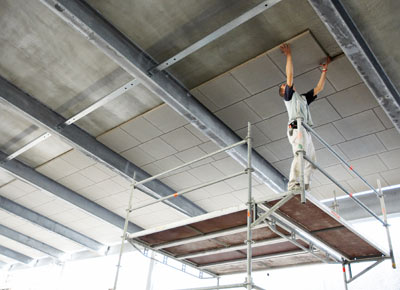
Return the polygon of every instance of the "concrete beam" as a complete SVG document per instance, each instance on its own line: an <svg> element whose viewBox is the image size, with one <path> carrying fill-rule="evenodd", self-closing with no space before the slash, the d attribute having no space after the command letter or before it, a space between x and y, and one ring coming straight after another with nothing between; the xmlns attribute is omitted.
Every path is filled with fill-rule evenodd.
<svg viewBox="0 0 400 290"><path fill-rule="evenodd" d="M390 79L385 72L382 66L370 48L347 11L340 0L308 0L309 2L337 42L363 80L400 133L400 95Z"/></svg>
<svg viewBox="0 0 400 290"><path fill-rule="evenodd" d="M94 216L115 226L123 230L125 219L92 201L82 196L61 184L53 180L38 172L32 168L17 160L13 159L6 162L0 162L0 167L9 173L26 182L40 189L48 192ZM128 232L134 232L142 230L142 228L133 223L129 222L128 227ZM0 151L0 160L4 160L7 156L4 152Z"/></svg>
<svg viewBox="0 0 400 290"><path fill-rule="evenodd" d="M15 241L25 245L29 247L47 254L58 259L62 256L65 252L59 250L47 244L42 242L23 234L16 231L5 226L0 224L0 235L4 236Z"/></svg>
<svg viewBox="0 0 400 290"><path fill-rule="evenodd" d="M13 250L0 245L0 254L8 257L12 259L20 262L25 264L29 264L33 262L35 260L32 258L27 256Z"/></svg>
<svg viewBox="0 0 400 290"><path fill-rule="evenodd" d="M98 141L92 136L75 125L64 126L66 119L41 103L33 97L16 87L5 79L0 76L0 98L17 111L34 122L50 131L51 133L60 137L72 146L98 162L103 164L128 180L132 181L135 174L136 180L140 181L149 177L150 175L126 159ZM205 211L184 197L181 196L164 202L188 216L195 216L206 213ZM158 180L157 179L137 187L142 191L151 196L157 198L170 195L176 192L168 186ZM130 232L135 230L131 225Z"/></svg>
<svg viewBox="0 0 400 290"><path fill-rule="evenodd" d="M237 142L241 139L227 126L194 98L185 87L169 73L164 71L154 74L148 73L152 68L158 65L149 55L127 38L84 1L76 0L40 0L68 23L80 32L90 41L128 72L154 93L222 148ZM277 192L286 191L287 183L286 178L260 155L253 150L252 165L255 170L254 174L272 189ZM228 153L241 164L245 165L247 160L247 153L246 146L242 146L229 151Z"/></svg>
<svg viewBox="0 0 400 290"><path fill-rule="evenodd" d="M85 247L98 252L103 250L106 246L90 238L56 222L40 214L33 211L10 200L4 197L0 196L0 208L8 212L18 216L31 222L52 232L56 233L81 245Z"/></svg>

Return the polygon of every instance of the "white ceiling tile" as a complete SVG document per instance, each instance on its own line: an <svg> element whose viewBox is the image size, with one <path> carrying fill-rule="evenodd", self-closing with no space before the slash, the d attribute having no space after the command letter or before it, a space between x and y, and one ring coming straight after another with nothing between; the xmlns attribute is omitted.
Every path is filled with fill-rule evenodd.
<svg viewBox="0 0 400 290"><path fill-rule="evenodd" d="M153 124L157 128L163 132L166 133L188 124L188 121L181 116L174 110L166 104L164 104L144 114L144 118Z"/></svg>
<svg viewBox="0 0 400 290"><path fill-rule="evenodd" d="M28 193L39 190L35 187L34 186L23 181L18 179L15 179L12 183L14 186L23 191L27 193Z"/></svg>
<svg viewBox="0 0 400 290"><path fill-rule="evenodd" d="M202 141L192 134L190 131L183 127L170 132L161 136L162 139L170 145L174 147L177 151L181 151L192 147L198 145L202 143Z"/></svg>
<svg viewBox="0 0 400 290"><path fill-rule="evenodd" d="M379 154L379 156L388 168L389 169L395 169L400 167L400 149L394 149L396 150L391 150L391 151Z"/></svg>
<svg viewBox="0 0 400 290"><path fill-rule="evenodd" d="M111 177L105 173L101 170L99 169L95 166L90 166L80 171L79 173L88 178L94 182L100 182L109 178Z"/></svg>
<svg viewBox="0 0 400 290"><path fill-rule="evenodd" d="M351 159L356 159L367 156L387 151L382 144L374 134L366 136L362 137L349 141L339 144L338 145L343 152Z"/></svg>
<svg viewBox="0 0 400 290"><path fill-rule="evenodd" d="M113 170L109 167L101 163L97 163L96 162L95 167L98 169L108 176L110 177L114 177L119 175L118 174L117 172Z"/></svg>
<svg viewBox="0 0 400 290"><path fill-rule="evenodd" d="M347 183L353 188L355 192L359 192L369 190L371 189L359 178L355 178L351 180L347 180ZM384 180L380 174L373 174L371 175L362 176L368 183L374 187L377 187L377 180L378 178L381 182L382 187L384 187L390 185Z"/></svg>
<svg viewBox="0 0 400 290"><path fill-rule="evenodd" d="M373 155L373 156L366 157L356 160L352 161L350 165L362 176L371 174L376 173L387 170L387 168L384 164L378 157L377 155Z"/></svg>
<svg viewBox="0 0 400 290"><path fill-rule="evenodd" d="M400 168L397 168L397 169L385 171L380 173L385 180L389 185L396 185L400 184Z"/></svg>
<svg viewBox="0 0 400 290"><path fill-rule="evenodd" d="M226 194L222 195L219 195L214 197L208 198L210 199L198 201L198 205L203 208L207 211L213 211L222 209L227 208L241 204L242 204L242 201L238 199L234 196L231 194Z"/></svg>
<svg viewBox="0 0 400 290"><path fill-rule="evenodd" d="M304 94L311 90L315 88L320 78L321 74L321 70L317 68L313 70L300 75L294 78L294 85L297 92L301 94ZM326 81L324 87L324 88L317 96L318 98L322 98L326 96L330 95L336 92L334 88L332 86L328 81Z"/></svg>
<svg viewBox="0 0 400 290"><path fill-rule="evenodd" d="M228 106L234 103L242 100L246 98L250 95L234 77L230 73L226 73L199 86L197 89L210 100L220 108Z"/></svg>
<svg viewBox="0 0 400 290"><path fill-rule="evenodd" d="M265 144L270 142L271 140L263 134L263 133L258 127L253 125L252 127L251 125L251 131L252 145L253 147L257 147ZM248 133L248 128L246 127L236 131L236 135L237 133L243 140L247 137Z"/></svg>
<svg viewBox="0 0 400 290"><path fill-rule="evenodd" d="M154 164L155 165L162 170L159 172L163 172L179 166L183 164L185 162L183 162L178 158L176 156L172 155L173 156L169 156L160 160L155 161ZM185 166L185 167L175 170L168 174L174 174L185 171L189 170L190 168L189 166Z"/></svg>
<svg viewBox="0 0 400 290"><path fill-rule="evenodd" d="M365 84L360 84L336 93L328 97L330 102L342 117L346 117L378 106L378 103Z"/></svg>
<svg viewBox="0 0 400 290"><path fill-rule="evenodd" d="M127 133L123 130L119 128L115 128L96 138L99 141L114 151L119 153L120 152L125 151L133 147L137 146L140 142L136 139Z"/></svg>
<svg viewBox="0 0 400 290"><path fill-rule="evenodd" d="M234 174L239 172L244 171L244 167L231 157L229 157L216 161L212 162L212 165L225 175L229 175Z"/></svg>
<svg viewBox="0 0 400 290"><path fill-rule="evenodd" d="M291 166L293 159L294 158L290 158L277 162L274 163L274 167L276 167L284 176L288 178L289 176Z"/></svg>
<svg viewBox="0 0 400 290"><path fill-rule="evenodd" d="M284 104L284 100L280 96L278 92L278 86L261 92L255 95L254 95L247 99L245 101L253 111L255 111L258 115L264 119L269 118L278 114L285 112L286 108Z"/></svg>
<svg viewBox="0 0 400 290"><path fill-rule="evenodd" d="M108 194L113 194L121 192L126 190L125 188L121 186L117 183L109 179L96 184L98 185L98 186L104 190L104 191L110 193Z"/></svg>
<svg viewBox="0 0 400 290"><path fill-rule="evenodd" d="M338 164L340 163L339 159L338 159L326 148L320 148L322 149L316 150L316 163L320 166L324 168L327 167Z"/></svg>
<svg viewBox="0 0 400 290"><path fill-rule="evenodd" d="M95 160L74 149L61 156L61 158L71 164L72 166L76 168L81 169L88 167L95 164Z"/></svg>
<svg viewBox="0 0 400 290"><path fill-rule="evenodd" d="M216 112L216 116L219 118L227 125L233 130L237 130L242 128L247 127L248 122L253 123L259 122L261 119L255 112L251 110L245 102L239 102Z"/></svg>
<svg viewBox="0 0 400 290"><path fill-rule="evenodd" d="M369 110L334 122L334 125L344 137L348 140L354 139L356 138L383 130L385 129L382 124L371 110Z"/></svg>
<svg viewBox="0 0 400 290"><path fill-rule="evenodd" d="M139 167L152 162L156 159L140 148L139 147L135 147L121 153L122 156L130 161Z"/></svg>
<svg viewBox="0 0 400 290"><path fill-rule="evenodd" d="M201 200L209 198L211 196L209 192L202 188L185 194L183 195L191 201L196 202L199 200Z"/></svg>
<svg viewBox="0 0 400 290"><path fill-rule="evenodd" d="M189 187L197 185L199 185L201 182L196 178L192 175L187 172L183 172L161 179L162 182L167 181L171 181L175 186L171 186L177 190L180 190Z"/></svg>
<svg viewBox="0 0 400 290"><path fill-rule="evenodd" d="M330 104L327 100L328 99L324 98L319 100L318 99L311 104L310 105L310 110L314 126L318 126L332 122L341 118L340 116Z"/></svg>
<svg viewBox="0 0 400 290"><path fill-rule="evenodd" d="M0 187L0 192L1 196L5 197L9 199L14 200L23 196L27 194L27 193L19 189L10 183L7 184Z"/></svg>
<svg viewBox="0 0 400 290"><path fill-rule="evenodd" d="M87 198L92 200L96 200L105 196L108 196L110 193L103 188L97 184L93 184L93 185L79 189L77 192L83 196Z"/></svg>
<svg viewBox="0 0 400 290"><path fill-rule="evenodd" d="M116 176L111 178L111 180L115 182L126 189L130 189L130 187L132 183L132 182L128 180L129 179L123 177L119 175Z"/></svg>
<svg viewBox="0 0 400 290"><path fill-rule="evenodd" d="M190 91L193 96L202 104L208 109L212 112L215 112L217 109L218 111L218 106L214 104L211 100L202 93L200 91L198 88L195 88Z"/></svg>
<svg viewBox="0 0 400 290"><path fill-rule="evenodd" d="M286 159L293 156L292 149L292 148L287 138L283 138L283 139L278 140L265 145L269 151L270 151L280 160Z"/></svg>
<svg viewBox="0 0 400 290"><path fill-rule="evenodd" d="M277 193L275 192L270 188L267 185L263 184L259 184L261 185L257 185L253 187L258 190L264 197L275 196L276 196Z"/></svg>
<svg viewBox="0 0 400 290"><path fill-rule="evenodd" d="M32 167L36 167L64 153L73 148L58 137L54 135L41 142L29 150L22 154L18 156L18 159L24 163Z"/></svg>
<svg viewBox="0 0 400 290"><path fill-rule="evenodd" d="M45 204L55 199L55 196L50 194L46 192L37 190L21 197L15 200L17 203L28 208L35 208L35 207L40 205Z"/></svg>
<svg viewBox="0 0 400 290"><path fill-rule="evenodd" d="M210 140L209 137L208 137L197 128L193 125L189 124L184 127L203 142L208 142Z"/></svg>
<svg viewBox="0 0 400 290"><path fill-rule="evenodd" d="M203 182L207 182L218 179L219 179L225 176L217 169L211 165L210 164L206 164L189 170L188 173L189 173L198 179Z"/></svg>
<svg viewBox="0 0 400 290"><path fill-rule="evenodd" d="M248 182L249 180L247 174L242 174L244 175L237 176L237 177L226 180L225 183L235 190L240 190L246 188L248 188ZM253 177L252 182L253 185L257 184L255 177L254 179Z"/></svg>
<svg viewBox="0 0 400 290"><path fill-rule="evenodd" d="M60 179L59 182L60 183L70 189L75 191L82 188L92 185L94 182L81 174L77 172L78 173L74 173L66 177Z"/></svg>
<svg viewBox="0 0 400 290"><path fill-rule="evenodd" d="M343 137L335 127L330 123L325 125L324 125L314 128L313 128L320 137L330 145L334 145L342 142L346 140ZM314 145L316 149L322 148L325 146L321 143L311 134L312 136Z"/></svg>
<svg viewBox="0 0 400 290"><path fill-rule="evenodd" d="M340 188L333 184L327 184L329 185L324 185L316 187L311 189L312 194L319 193L319 195L320 199L324 199L333 198L335 193L337 197L345 195L346 193L340 189ZM346 182L341 182L341 185L349 192L354 192L353 188ZM339 205L339 214L340 212L340 203Z"/></svg>
<svg viewBox="0 0 400 290"><path fill-rule="evenodd" d="M252 94L254 94L271 87L277 85L285 80L285 76L283 74L275 65L270 59L267 55L264 54L250 60L239 66L231 71L231 74Z"/></svg>
<svg viewBox="0 0 400 290"><path fill-rule="evenodd" d="M64 154L62 157L59 157L52 160L37 168L35 169L39 172L54 180L57 180L72 174L78 171L79 169L70 163L63 159Z"/></svg>
<svg viewBox="0 0 400 290"><path fill-rule="evenodd" d="M148 164L141 166L142 171L143 170L150 175L155 175L160 173L163 172L155 163L152 163Z"/></svg>
<svg viewBox="0 0 400 290"><path fill-rule="evenodd" d="M207 153L202 150L197 146L192 148L191 148L177 153L176 156L181 160L186 163L192 161L201 157L205 156ZM212 162L213 160L215 160L210 157L205 159L204 159L195 163L191 165L192 168L202 165Z"/></svg>
<svg viewBox="0 0 400 290"><path fill-rule="evenodd" d="M318 170L314 170L313 175L312 173L311 183L312 185L314 180L318 182L320 184L328 184L332 182L324 175Z"/></svg>
<svg viewBox="0 0 400 290"><path fill-rule="evenodd" d="M3 236L0 236L0 244L3 246L15 251L32 258L35 259L40 258L46 256L46 254L34 249L19 243L13 240Z"/></svg>
<svg viewBox="0 0 400 290"><path fill-rule="evenodd" d="M143 117L138 117L120 126L121 129L125 131L130 135L141 142L145 142L156 137L161 136L162 132Z"/></svg>
<svg viewBox="0 0 400 290"><path fill-rule="evenodd" d="M160 138L156 138L142 144L138 146L141 150L145 152L157 160L160 159L164 158L177 152L177 150L175 149Z"/></svg>
<svg viewBox="0 0 400 290"><path fill-rule="evenodd" d="M296 76L317 67L326 59L326 55L318 44L308 31L300 36L294 38L288 41L290 45L293 59L294 71L294 75ZM282 72L285 72L286 58L280 50L278 46L268 52L268 56L270 56L273 62L278 65Z"/></svg>
<svg viewBox="0 0 400 290"><path fill-rule="evenodd" d="M257 152L265 159L269 162L271 163L279 161L278 160L278 158L268 149L266 145L265 145L255 148L256 152Z"/></svg>
<svg viewBox="0 0 400 290"><path fill-rule="evenodd" d="M218 182L218 183L204 187L204 191L205 189L210 195L211 196L216 196L228 193L233 191L234 190L228 183L224 182Z"/></svg>
<svg viewBox="0 0 400 290"><path fill-rule="evenodd" d="M339 164L337 165L335 165L325 168L326 172L332 176L332 177L338 181L340 181L352 179L352 176L343 165Z"/></svg>
<svg viewBox="0 0 400 290"><path fill-rule="evenodd" d="M398 131L394 128L392 128L376 134L379 138L380 140L385 146L388 150L396 149L400 147L400 135Z"/></svg>
<svg viewBox="0 0 400 290"><path fill-rule="evenodd" d="M3 218L2 220L2 224L4 224L11 228L15 228L23 225L27 223L28 222L24 219L18 216L11 214L6 218Z"/></svg>
<svg viewBox="0 0 400 290"><path fill-rule="evenodd" d="M256 124L255 126L263 132L267 137L273 141L275 141L285 137L287 134L288 119L288 115L286 112L279 115L263 121Z"/></svg>
<svg viewBox="0 0 400 290"><path fill-rule="evenodd" d="M394 127L393 123L392 122L388 117L387 115L381 107L376 107L378 108L374 108L374 111L378 117L385 127L389 129Z"/></svg>
<svg viewBox="0 0 400 290"><path fill-rule="evenodd" d="M209 154L221 149L221 148L211 141L199 145L200 148L208 154ZM222 159L230 155L226 154L228 153L222 152L212 156L213 159L217 160Z"/></svg>
<svg viewBox="0 0 400 290"><path fill-rule="evenodd" d="M45 216L49 217L56 214L70 210L75 207L75 206L62 199L61 199L56 198L46 203L41 204L33 208L36 212Z"/></svg>
<svg viewBox="0 0 400 290"><path fill-rule="evenodd" d="M0 170L0 186L1 186L15 179L13 176L2 170Z"/></svg>
<svg viewBox="0 0 400 290"><path fill-rule="evenodd" d="M338 91L352 86L362 82L362 81L359 75L355 70L345 55L337 57L329 64L328 74L327 72L327 78Z"/></svg>

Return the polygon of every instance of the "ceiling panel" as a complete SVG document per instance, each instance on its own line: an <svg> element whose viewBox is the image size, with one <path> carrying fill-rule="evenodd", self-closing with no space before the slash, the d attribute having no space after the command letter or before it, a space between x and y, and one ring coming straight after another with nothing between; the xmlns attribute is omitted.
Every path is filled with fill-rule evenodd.
<svg viewBox="0 0 400 290"><path fill-rule="evenodd" d="M276 85L278 83L285 81L285 76L277 67L265 53L259 56L232 70L231 73L235 79L239 81L251 94L255 94Z"/></svg>
<svg viewBox="0 0 400 290"><path fill-rule="evenodd" d="M327 78L334 88L338 91L351 87L362 82L360 77L351 64L345 55L340 56L335 58L335 59L329 66L329 73L327 74Z"/></svg>

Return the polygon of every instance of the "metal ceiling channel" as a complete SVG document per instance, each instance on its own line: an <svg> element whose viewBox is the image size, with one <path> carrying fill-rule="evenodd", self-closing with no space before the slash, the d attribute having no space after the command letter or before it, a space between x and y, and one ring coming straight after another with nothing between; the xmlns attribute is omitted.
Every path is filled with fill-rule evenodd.
<svg viewBox="0 0 400 290"><path fill-rule="evenodd" d="M67 120L38 101L35 98L24 92L0 76L0 98L4 100L8 105L18 111L24 116L48 130L53 134L57 135L63 139L73 147L79 150L88 156L103 164L125 178L132 181L134 173L139 181L150 177L151 176L137 166L113 151L98 141L92 136L78 127L72 124L68 126L63 125ZM184 197L180 197L173 200L166 201L166 203L181 212L189 216L194 216L205 213L205 211ZM151 196L156 198L174 193L175 191L168 186L158 180L154 180L144 185L138 186L138 189ZM137 80L129 83L127 84L136 84ZM130 233L138 229L131 228ZM0 160L4 160L7 156L0 158Z"/></svg>
<svg viewBox="0 0 400 290"><path fill-rule="evenodd" d="M17 160L13 159L6 162L0 163L0 167L9 173L30 184L45 191L53 194L63 200L66 201L92 215L117 227L122 229L124 224L124 219L118 215L90 200L82 196L61 184L53 180L38 172L32 168ZM140 231L142 228L130 222L128 229L131 232ZM0 151L0 160L5 159L8 155Z"/></svg>
<svg viewBox="0 0 400 290"><path fill-rule="evenodd" d="M148 71L158 65L146 52L142 50L120 32L84 1L75 0L71 1L59 0L42 0L49 8L80 32L90 41L128 72L180 114L218 145L222 148L238 142L241 138L196 100L184 86L165 70L153 75ZM285 177L259 154L253 150L253 166L256 176L276 192L286 191L287 181ZM247 151L245 147L240 147L227 152L242 165L246 165L247 157Z"/></svg>
<svg viewBox="0 0 400 290"><path fill-rule="evenodd" d="M94 251L99 252L103 251L106 246L86 236L67 227L44 216L31 210L12 201L4 197L0 196L0 207L1 209L18 216L31 222L36 225L58 234L83 246Z"/></svg>
<svg viewBox="0 0 400 290"><path fill-rule="evenodd" d="M47 244L30 237L14 230L5 226L0 224L0 235L4 236L15 241L46 254L55 258L58 259L63 255L66 253L53 247Z"/></svg>
<svg viewBox="0 0 400 290"><path fill-rule="evenodd" d="M400 94L384 70L382 66L367 43L353 20L340 0L320 1L322 0L307 0L311 5L337 42L363 80L400 133Z"/></svg>

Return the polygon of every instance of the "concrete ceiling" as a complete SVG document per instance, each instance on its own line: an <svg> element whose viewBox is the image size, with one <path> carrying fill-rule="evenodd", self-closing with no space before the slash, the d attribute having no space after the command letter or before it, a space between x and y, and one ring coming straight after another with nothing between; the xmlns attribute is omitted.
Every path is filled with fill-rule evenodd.
<svg viewBox="0 0 400 290"><path fill-rule="evenodd" d="M341 50L306 0L285 0L175 65L170 70L193 94L205 106L241 137L245 137L247 121L253 124L256 151L287 177L291 159L291 151L285 133L287 115L283 104L276 92L277 85L284 81L284 59L276 46L292 38L295 67L295 82L298 90L305 91L315 86L320 72L317 64L327 55L334 56L341 54ZM0 2L0 75L67 119L133 78L39 1L9 1ZM340 56L330 65L326 87L311 108L317 131L374 185L378 177L384 185L400 184L400 136L346 58ZM109 148L153 175L218 149L214 143L142 85L138 85L117 99L75 123ZM158 61L166 59L262 1L119 1L87 1L121 31ZM81 153L55 135L17 158L41 173L116 214L124 217L131 184L115 172ZM48 193L0 171L0 195L106 245L119 242L121 230ZM399 88L400 74L398 66L400 52L391 48L400 31L396 11L400 11L398 1L348 1L344 3L389 75ZM160 180L176 191L242 170L241 166L224 152L166 177ZM10 154L46 131L1 102L0 107L0 150ZM187 194L188 199L207 211L211 211L246 202L246 178L239 177ZM2 224L63 251L72 252L83 249L81 245L5 211L0 211ZM182 213L164 204L158 204L133 212L131 222L146 228L182 219ZM353 192L367 189L316 141L318 162ZM319 199L331 197L334 186L320 174L316 174L312 192ZM45 254L3 237L0 244L33 258L41 258ZM275 193L255 178L254 193L256 198L266 197ZM153 199L139 191L134 192L134 205ZM12 259L0 255L0 262L13 263Z"/></svg>

